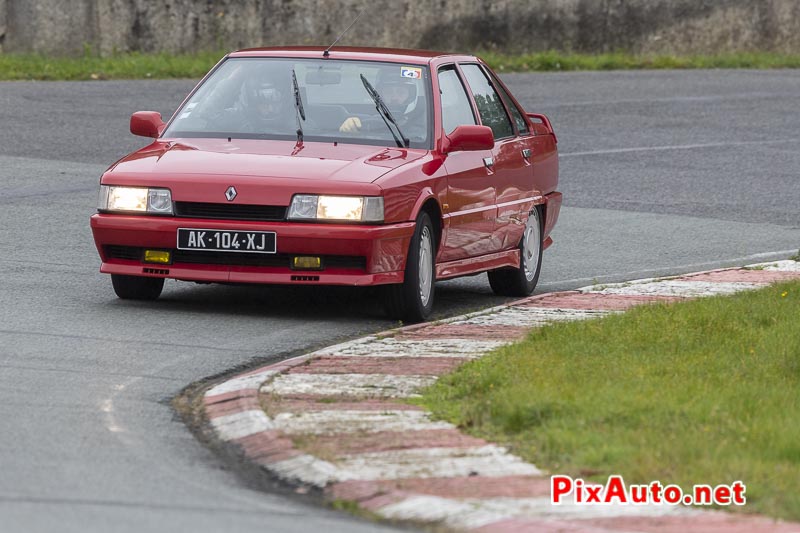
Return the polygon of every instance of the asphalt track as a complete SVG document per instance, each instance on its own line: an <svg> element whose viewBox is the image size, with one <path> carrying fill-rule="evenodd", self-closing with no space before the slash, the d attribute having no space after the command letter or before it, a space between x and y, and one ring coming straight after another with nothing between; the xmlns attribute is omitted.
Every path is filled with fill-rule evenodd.
<svg viewBox="0 0 800 533"><path fill-rule="evenodd" d="M305 498L257 490L258 480L248 478L194 438L170 407L169 401L187 384L245 365L272 361L306 349L390 327L371 291L200 286L170 281L158 303L123 302L114 297L108 277L101 275L87 220L94 209L98 176L108 164L143 143L126 132L130 112L149 108L169 115L193 84L190 80L74 83L0 83L0 384L0 528L4 531L110 531L175 530L366 531L380 528L312 505ZM556 243L546 254L539 292L572 288L596 281L617 281L787 257L800 247L797 174L800 163L800 71L681 71L509 75L503 77L528 110L548 113L558 130L561 154L561 186L566 204L554 235ZM499 303L483 275L437 284L436 314L440 317Z"/></svg>

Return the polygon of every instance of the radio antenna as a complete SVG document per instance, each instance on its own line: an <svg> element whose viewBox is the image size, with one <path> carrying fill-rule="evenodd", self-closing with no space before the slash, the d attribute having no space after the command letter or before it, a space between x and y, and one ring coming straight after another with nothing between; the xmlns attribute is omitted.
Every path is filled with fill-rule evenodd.
<svg viewBox="0 0 800 533"><path fill-rule="evenodd" d="M367 8L364 8L353 21L336 39L328 48L323 51L323 57L329 57L329 52L339 41L352 27L359 19Z"/></svg>

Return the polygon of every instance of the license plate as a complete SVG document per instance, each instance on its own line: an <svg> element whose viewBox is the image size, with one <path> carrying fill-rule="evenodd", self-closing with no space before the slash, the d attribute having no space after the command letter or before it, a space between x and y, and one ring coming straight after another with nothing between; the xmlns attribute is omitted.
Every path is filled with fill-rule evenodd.
<svg viewBox="0 0 800 533"><path fill-rule="evenodd" d="M195 229L179 228L177 236L177 248L183 250L217 251L276 254L276 233L261 231L230 231L207 229Z"/></svg>

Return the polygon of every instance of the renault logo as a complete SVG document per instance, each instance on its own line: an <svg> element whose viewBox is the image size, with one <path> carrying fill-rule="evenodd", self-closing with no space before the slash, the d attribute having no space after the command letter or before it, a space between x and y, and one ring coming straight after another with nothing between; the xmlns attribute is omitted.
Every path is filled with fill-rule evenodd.
<svg viewBox="0 0 800 533"><path fill-rule="evenodd" d="M237 194L237 192L234 186L231 186L226 190L225 195L228 201L232 201L236 198Z"/></svg>

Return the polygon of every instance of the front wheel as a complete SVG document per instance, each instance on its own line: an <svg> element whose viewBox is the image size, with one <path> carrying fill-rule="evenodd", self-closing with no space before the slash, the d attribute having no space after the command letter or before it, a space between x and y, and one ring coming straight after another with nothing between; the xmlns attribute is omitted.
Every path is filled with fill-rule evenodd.
<svg viewBox="0 0 800 533"><path fill-rule="evenodd" d="M519 268L506 268L487 272L491 288L495 294L503 296L527 296L532 293L537 284L541 269L542 253L543 248L541 218L538 208L534 208L529 215L520 245L520 263Z"/></svg>
<svg viewBox="0 0 800 533"><path fill-rule="evenodd" d="M118 297L122 299L143 300L154 300L158 298L162 291L164 283L164 278L156 278L148 277L111 274L112 284L115 292Z"/></svg>
<svg viewBox="0 0 800 533"><path fill-rule="evenodd" d="M415 231L412 237L406 264L403 284L390 285L385 288L385 305L387 313L393 318L403 320L409 323L422 322L429 317L433 307L435 274L435 237L431 220L429 214L423 210L417 218Z"/></svg>

